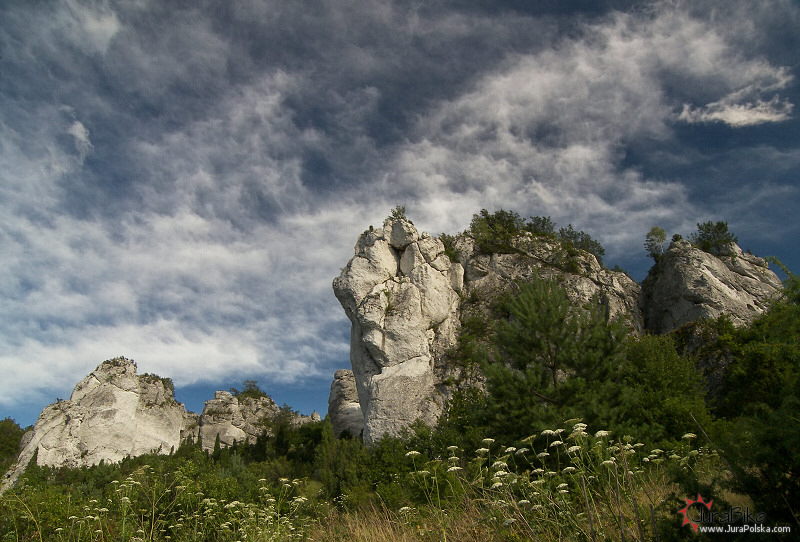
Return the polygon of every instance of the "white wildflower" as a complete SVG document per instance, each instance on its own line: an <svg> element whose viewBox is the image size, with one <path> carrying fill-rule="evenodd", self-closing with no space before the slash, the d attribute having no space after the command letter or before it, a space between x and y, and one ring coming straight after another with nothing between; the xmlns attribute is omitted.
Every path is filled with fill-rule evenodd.
<svg viewBox="0 0 800 542"><path fill-rule="evenodd" d="M610 436L611 432L609 431L604 430L600 430L595 433L595 438L601 438L605 437Z"/></svg>
<svg viewBox="0 0 800 542"><path fill-rule="evenodd" d="M420 455L420 452L419 452L415 450L411 450L404 455L407 457L415 457Z"/></svg>
<svg viewBox="0 0 800 542"><path fill-rule="evenodd" d="M559 440L554 440L549 446L550 448L564 444L563 443L563 442Z"/></svg>

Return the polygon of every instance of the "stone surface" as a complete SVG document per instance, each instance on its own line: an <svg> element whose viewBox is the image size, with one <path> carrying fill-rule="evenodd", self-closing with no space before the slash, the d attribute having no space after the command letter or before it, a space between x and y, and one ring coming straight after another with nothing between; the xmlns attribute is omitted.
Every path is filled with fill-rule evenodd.
<svg viewBox="0 0 800 542"><path fill-rule="evenodd" d="M175 401L171 385L164 385L168 380L152 375L138 375L134 361L123 358L116 358L104 362L76 385L69 400L53 403L42 411L34 428L23 436L17 461L5 475L0 486L0 494L14 484L35 454L38 465L57 467L80 467L105 462L117 462L128 456L137 456L153 452L166 453L178 448L183 441L201 438L203 450L213 451L218 434L221 446L225 447L245 441L254 442L259 435L270 430L269 423L282 413L270 397L233 396L230 392L218 391L213 399L206 402L202 415L186 411L183 405ZM290 420L293 426L321 421L319 414L315 412L309 416L293 415Z"/></svg>
<svg viewBox="0 0 800 542"><path fill-rule="evenodd" d="M560 282L571 301L579 307L596 299L604 306L610 319L622 321L634 332L641 332L644 327L640 302L641 289L639 284L623 272L613 271L603 268L594 256L586 251L566 251L557 240L546 237L535 237L526 233L516 240L517 252L506 254L486 254L477 249L473 240L465 235L458 236L456 243L460 261L466 262L463 282L464 298L472 301L472 310L488 311L488 307L516 280L528 278L536 274L541 278Z"/></svg>
<svg viewBox="0 0 800 542"><path fill-rule="evenodd" d="M440 380L435 373L435 352L445 350L455 344L458 321L459 293L452 287L458 284L459 273L452 269L460 265L443 261L444 247L440 240L418 233L412 223L402 219L387 219L382 228L365 231L356 243L355 254L333 284L334 292L351 321L351 364L364 423L363 439L367 442L373 442L385 434L396 435L418 418L434 424L443 410L444 397L436 386Z"/></svg>
<svg viewBox="0 0 800 542"><path fill-rule="evenodd" d="M352 371L343 369L336 371L330 390L328 414L334 435L338 438L345 432L356 438L361 438L364 425L364 420L360 405L354 376Z"/></svg>
<svg viewBox="0 0 800 542"><path fill-rule="evenodd" d="M258 437L267 430L266 422L279 414L279 409L272 399L268 397L236 397L229 392L223 391L216 391L213 399L206 401L200 419L199 431L202 449L208 451L213 451L218 436L221 447L228 447L236 443L241 443L245 442L254 443Z"/></svg>
<svg viewBox="0 0 800 542"><path fill-rule="evenodd" d="M185 439L197 435L198 415L186 412L183 405L175 401L172 390L159 378L151 375L137 375L135 362L124 358L116 358L102 363L92 373L77 384L69 400L56 402L43 410L30 434L26 436L17 462L6 474L2 488L10 487L36 454L38 465L57 467L77 467L97 464L101 461L116 462L128 456L134 456L152 452L168 453Z"/></svg>
<svg viewBox="0 0 800 542"><path fill-rule="evenodd" d="M770 301L778 295L782 287L781 280L768 268L765 260L744 252L735 244L730 245L726 252L718 257L693 247L688 241L678 241L671 244L668 251L652 269L642 285L645 321L648 329L658 333L666 333L688 323L704 318L716 318L723 314L727 315L736 326L748 324L768 307Z"/></svg>

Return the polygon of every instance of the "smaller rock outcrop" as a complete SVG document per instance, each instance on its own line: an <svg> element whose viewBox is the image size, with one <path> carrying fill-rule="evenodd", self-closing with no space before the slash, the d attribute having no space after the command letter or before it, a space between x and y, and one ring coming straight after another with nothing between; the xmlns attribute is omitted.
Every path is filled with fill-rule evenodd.
<svg viewBox="0 0 800 542"><path fill-rule="evenodd" d="M364 418L358 398L355 379L352 371L343 369L335 372L334 377L330 390L328 414L334 435L339 438L346 432L356 438L361 438L364 425Z"/></svg>
<svg viewBox="0 0 800 542"><path fill-rule="evenodd" d="M39 466L64 467L77 467L93 465L103 461L117 462L126 457L153 452L166 453L178 448L182 441L196 435L199 416L187 412L182 404L175 401L170 381L151 375L137 375L135 361L123 358L116 358L101 363L92 373L77 384L69 400L56 402L43 410L31 432L24 437L22 449L16 463L6 474L1 487L3 491L15 482L35 455Z"/></svg>
<svg viewBox="0 0 800 542"><path fill-rule="evenodd" d="M216 391L213 399L206 401L200 419L200 427L199 432L203 450L213 451L218 436L221 447L228 447L236 443L241 443L245 442L254 443L259 436L266 431L266 422L279 414L280 410L271 398L266 396L258 397L236 397L228 391Z"/></svg>
<svg viewBox="0 0 800 542"><path fill-rule="evenodd" d="M642 289L645 323L648 330L658 333L667 333L687 323L705 318L714 319L723 314L729 317L735 326L747 325L768 308L770 301L780 294L782 287L780 279L769 269L765 260L743 252L737 244L731 244L726 251L718 256L703 251L686 241L681 240L673 242L642 284Z"/></svg>

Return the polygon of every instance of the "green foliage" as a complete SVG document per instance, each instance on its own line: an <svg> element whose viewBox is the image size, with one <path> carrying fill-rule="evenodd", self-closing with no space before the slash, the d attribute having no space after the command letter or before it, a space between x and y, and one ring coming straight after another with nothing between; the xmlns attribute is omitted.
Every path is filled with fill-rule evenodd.
<svg viewBox="0 0 800 542"><path fill-rule="evenodd" d="M650 256L657 262L659 261L665 252L664 245L666 241L666 233L664 229L657 226L653 226L646 236L644 246Z"/></svg>
<svg viewBox="0 0 800 542"><path fill-rule="evenodd" d="M393 208L390 214L390 218L394 220L404 220L408 221L406 214L406 210L405 206L397 206Z"/></svg>
<svg viewBox="0 0 800 542"><path fill-rule="evenodd" d="M706 252L719 256L724 253L730 243L735 243L739 240L733 233L728 231L728 226L727 222L719 221L715 223L709 221L702 223L697 223L698 230L690 236L690 242L695 246Z"/></svg>
<svg viewBox="0 0 800 542"><path fill-rule="evenodd" d="M607 323L604 311L598 303L593 303L581 310L573 307L563 288L554 282L541 280L534 276L531 280L518 283L516 291L501 302L507 316L496 323L493 355L483 364L489 394L488 409L493 427L506 434L518 436L521 427L528 430L563 414L563 408L578 410L597 400L593 398L583 404L581 397L589 398L600 391L594 386L609 379L621 350L626 332L618 323Z"/></svg>
<svg viewBox="0 0 800 542"><path fill-rule="evenodd" d="M258 400L263 397L269 397L258 385L256 380L251 379L243 381L243 388L240 392L237 388L230 388L230 393L238 398L250 398Z"/></svg>
<svg viewBox="0 0 800 542"><path fill-rule="evenodd" d="M15 421L8 417L0 422L0 473L5 473L15 460L19 452L19 447L21 439L25 432Z"/></svg>
<svg viewBox="0 0 800 542"><path fill-rule="evenodd" d="M501 209L491 214L483 208L478 214L473 215L469 230L470 235L475 239L476 245L481 251L488 253L513 253L517 251L513 246L513 242L523 230L525 222L523 218L515 212Z"/></svg>
<svg viewBox="0 0 800 542"><path fill-rule="evenodd" d="M576 254L571 253L576 250L585 251L595 256L602 266L602 258L605 252L601 244L584 231L576 231L571 224L555 233L555 224L550 217L531 217L527 222L520 215L513 211L506 211L502 209L490 214L486 209L482 209L479 214L474 214L468 232L475 240L477 248L485 253L518 253L522 252L514 245L517 238L526 231L536 236L552 237L558 239L570 258L574 262Z"/></svg>
<svg viewBox="0 0 800 542"><path fill-rule="evenodd" d="M595 256L599 263L602 265L602 258L605 253L604 249L600 243L592 238L588 233L581 231L576 231L570 223L567 228L561 228L558 233L558 237L567 247L571 247L588 252Z"/></svg>
<svg viewBox="0 0 800 542"><path fill-rule="evenodd" d="M449 235L445 233L440 233L439 238L442 242L444 246L444 253L447 255L451 262L458 262L459 258L458 253L455 246L455 236Z"/></svg>
<svg viewBox="0 0 800 542"><path fill-rule="evenodd" d="M156 382L160 381L165 388L174 394L174 384L171 378L166 377L162 377L156 374L146 373L140 377L152 382Z"/></svg>
<svg viewBox="0 0 800 542"><path fill-rule="evenodd" d="M621 382L620 403L615 415L615 427L644 441L658 444L678 440L683 434L698 430L692 416L702 424L709 425L710 417L705 402L701 378L692 360L679 356L671 337L645 335L629 341L626 349L624 362L620 368Z"/></svg>
<svg viewBox="0 0 800 542"><path fill-rule="evenodd" d="M543 217L541 216L535 216L529 218L524 228L535 236L542 236L555 237L555 223L552 221L550 216Z"/></svg>

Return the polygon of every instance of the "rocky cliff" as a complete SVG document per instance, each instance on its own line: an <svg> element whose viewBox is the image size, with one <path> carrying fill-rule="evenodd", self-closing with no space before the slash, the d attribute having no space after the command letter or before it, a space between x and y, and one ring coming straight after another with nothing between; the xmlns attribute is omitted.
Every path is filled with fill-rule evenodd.
<svg viewBox="0 0 800 542"><path fill-rule="evenodd" d="M536 276L558 281L578 308L595 299L605 307L607 318L624 322L633 333L648 331L663 333L699 319L728 315L737 326L751 322L779 292L782 284L763 259L742 252L738 246L732 244L724 254L715 257L683 241L674 242L641 286L624 273L606 270L592 254L571 247L550 236L536 236L523 231L501 250L490 253L481 250L475 240L467 234L456 236L448 258L441 241L419 232L408 220L390 217L379 229L371 228L359 237L353 257L332 284L335 293L351 322L351 354L352 376L339 371L330 391L329 416L334 427L355 434L362 423L364 441L372 442L385 434L396 435L418 419L430 425L437 420L452 389L451 383L460 379L459 369L446 364L446 353L457 341L462 316L487 316L494 301L516 280ZM354 381L362 420L357 420L356 399L343 391L351 377Z"/></svg>
<svg viewBox="0 0 800 542"><path fill-rule="evenodd" d="M735 244L731 244L724 253L716 256L694 247L687 241L676 241L671 244L667 252L652 269L642 285L644 316L647 329L657 333L666 333L690 322L705 318L714 319L725 313L736 326L748 324L768 307L769 302L780 293L782 286L780 279L769 269L765 260L744 252Z"/></svg>
<svg viewBox="0 0 800 542"><path fill-rule="evenodd" d="M364 427L364 420L358 397L354 375L352 371L343 369L335 372L329 395L328 412L334 435L339 439L346 431L351 437L361 438Z"/></svg>
<svg viewBox="0 0 800 542"><path fill-rule="evenodd" d="M351 365L363 420L363 439L371 443L385 434L396 435L417 420L434 425L452 389L444 383L459 379L458 368L445 364L445 353L455 345L460 325L462 298L476 300L470 310L486 310L492 300L515 280L537 273L546 277L559 277L577 305L596 297L606 306L609 317L622 319L636 331L642 328L639 285L625 274L604 269L591 254L580 251L567 251L554 239L522 235L508 254L486 254L479 250L471 238L463 234L456 239L457 262L451 261L441 240L419 232L409 220L387 219L382 228L365 231L356 243L354 256L333 283L334 292L351 322ZM337 406L329 412L333 425L343 427L354 422L340 419L341 401L333 395L340 390L334 381L330 404ZM347 416L353 416L355 409L351 400Z"/></svg>
<svg viewBox="0 0 800 542"><path fill-rule="evenodd" d="M69 400L55 402L43 410L32 431L24 437L20 454L16 463L4 477L2 488L7 488L18 478L35 454L38 465L57 467L74 467L97 464L101 461L115 462L127 457L151 452L168 453L185 439L195 434L198 426L198 415L187 412L182 404L176 402L171 387L162 379L149 375L137 375L135 362L124 358L116 358L102 363L92 373L77 384Z"/></svg>

